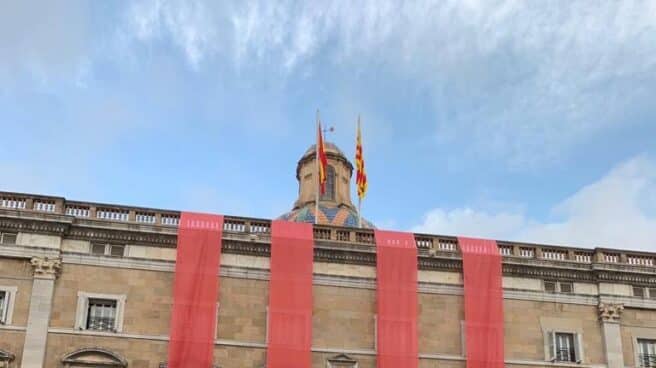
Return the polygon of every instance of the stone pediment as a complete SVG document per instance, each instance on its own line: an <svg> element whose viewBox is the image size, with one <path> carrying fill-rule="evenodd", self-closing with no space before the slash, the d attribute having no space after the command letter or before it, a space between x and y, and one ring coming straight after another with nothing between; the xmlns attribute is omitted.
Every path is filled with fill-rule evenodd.
<svg viewBox="0 0 656 368"><path fill-rule="evenodd" d="M126 360L119 355L106 349L97 347L93 347L89 348L85 348L77 350L64 356L61 360L65 367L83 367L87 366L100 367L119 367L124 368L128 365Z"/></svg>
<svg viewBox="0 0 656 368"><path fill-rule="evenodd" d="M357 368L358 364L356 360L352 358L345 354L339 354L332 357L327 360L328 368Z"/></svg>
<svg viewBox="0 0 656 368"><path fill-rule="evenodd" d="M0 349L0 362L10 362L14 360L15 358L14 354L11 353L4 350Z"/></svg>

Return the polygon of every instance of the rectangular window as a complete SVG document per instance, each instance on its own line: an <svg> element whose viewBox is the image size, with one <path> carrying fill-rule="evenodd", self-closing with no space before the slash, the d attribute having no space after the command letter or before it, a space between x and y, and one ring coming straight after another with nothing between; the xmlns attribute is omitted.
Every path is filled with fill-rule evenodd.
<svg viewBox="0 0 656 368"><path fill-rule="evenodd" d="M634 286L633 289L633 296L638 297L644 297L645 293L645 288L643 287Z"/></svg>
<svg viewBox="0 0 656 368"><path fill-rule="evenodd" d="M570 282L560 282L560 292L563 293L573 293L573 284Z"/></svg>
<svg viewBox="0 0 656 368"><path fill-rule="evenodd" d="M6 324L6 312L8 308L7 306L8 298L6 291L0 291L0 324Z"/></svg>
<svg viewBox="0 0 656 368"><path fill-rule="evenodd" d="M117 310L117 300L101 299L89 299L88 305L87 316L86 329L100 331L115 331Z"/></svg>
<svg viewBox="0 0 656 368"><path fill-rule="evenodd" d="M15 296L17 292L17 288L14 286L0 286L0 325L12 325L12 311L14 306Z"/></svg>
<svg viewBox="0 0 656 368"><path fill-rule="evenodd" d="M656 340L638 339L639 359L639 367L652 368L656 367Z"/></svg>
<svg viewBox="0 0 656 368"><path fill-rule="evenodd" d="M551 293L555 293L556 291L556 282L554 281L544 281L544 287L545 291Z"/></svg>
<svg viewBox="0 0 656 368"><path fill-rule="evenodd" d="M652 299L656 299L656 288L649 288L649 298Z"/></svg>
<svg viewBox="0 0 656 368"><path fill-rule="evenodd" d="M571 333L555 333L555 360L562 362L576 362L575 334Z"/></svg>
<svg viewBox="0 0 656 368"><path fill-rule="evenodd" d="M110 255L113 256L122 257L124 256L125 246L121 245L111 245L110 248Z"/></svg>
<svg viewBox="0 0 656 368"><path fill-rule="evenodd" d="M17 234L13 233L0 233L0 243L5 244L16 244Z"/></svg>
<svg viewBox="0 0 656 368"><path fill-rule="evenodd" d="M106 246L105 244L99 244L95 243L91 245L91 253L95 255L104 255Z"/></svg>

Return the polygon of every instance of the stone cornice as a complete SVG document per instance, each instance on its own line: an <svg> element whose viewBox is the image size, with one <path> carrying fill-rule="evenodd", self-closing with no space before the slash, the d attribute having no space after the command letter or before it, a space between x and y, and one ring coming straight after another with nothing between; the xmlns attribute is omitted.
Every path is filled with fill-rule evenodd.
<svg viewBox="0 0 656 368"><path fill-rule="evenodd" d="M569 248L500 242L500 246L507 250L511 248L512 252L503 257L503 275L540 279L550 279L586 282L605 282L649 286L656 286L656 267L634 263L646 259L650 259L648 255L609 250L598 253L592 250L584 251L577 248ZM56 235L69 239L171 248L175 248L177 239L177 228L172 226L124 221L112 221L87 217L75 217L53 212L49 213L26 209L14 209L0 208L0 230L7 231ZM373 234L370 230L315 226L315 261L368 266L375 266L376 258ZM223 252L227 253L266 257L270 254L270 237L267 220L226 217L226 225L231 225L224 230ZM442 244L454 244L452 238L416 234L418 250L418 266L420 270L431 270L459 272L462 268L462 259L454 246L444 251ZM520 257L518 251L530 246L536 254L532 257ZM0 254L24 257L22 252L13 247ZM542 256L546 252L563 255L563 259L547 259ZM587 261L575 261L574 254L586 253ZM606 254L617 258L612 262L603 261ZM350 241L336 240L345 234ZM632 257L632 263L627 262L627 257Z"/></svg>

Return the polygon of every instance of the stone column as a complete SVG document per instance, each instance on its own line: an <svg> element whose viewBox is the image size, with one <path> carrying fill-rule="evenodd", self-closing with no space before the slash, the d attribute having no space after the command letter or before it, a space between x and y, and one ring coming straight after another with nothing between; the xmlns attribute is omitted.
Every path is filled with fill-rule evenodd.
<svg viewBox="0 0 656 368"><path fill-rule="evenodd" d="M57 258L53 259L38 257L31 258L31 263L34 269L34 278L30 302L28 320L22 357L21 368L40 368L44 367L44 363L46 348L48 329L52 304L55 280L61 267L61 260Z"/></svg>
<svg viewBox="0 0 656 368"><path fill-rule="evenodd" d="M620 330L620 317L621 313L624 308L623 304L610 304L601 302L598 307L600 320L604 339L604 345L607 364L607 368L624 368L622 342Z"/></svg>

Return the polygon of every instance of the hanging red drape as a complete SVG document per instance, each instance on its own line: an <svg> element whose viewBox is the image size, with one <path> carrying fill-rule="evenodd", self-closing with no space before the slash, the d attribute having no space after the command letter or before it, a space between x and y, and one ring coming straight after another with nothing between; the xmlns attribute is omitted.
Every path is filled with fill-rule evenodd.
<svg viewBox="0 0 656 368"><path fill-rule="evenodd" d="M417 250L413 234L407 233L375 230L377 253L377 368L418 368L417 306L418 301L417 292Z"/></svg>
<svg viewBox="0 0 656 368"><path fill-rule="evenodd" d="M463 263L466 336L466 348L467 368L504 368L504 326L502 276L502 265L501 258L496 241L459 237L458 240L462 255Z"/></svg>
<svg viewBox="0 0 656 368"><path fill-rule="evenodd" d="M219 272L223 224L224 216L182 212L178 228L177 249L174 282L173 302L168 359L168 368L183 368L194 367L211 368L213 359L213 350L216 328L215 322L216 317L219 283L218 271Z"/></svg>
<svg viewBox="0 0 656 368"><path fill-rule="evenodd" d="M267 368L311 368L312 316L313 299L312 290L313 262L313 249L314 245L312 224L296 223L275 220L271 224L271 271L269 291L269 319L267 361Z"/></svg>

